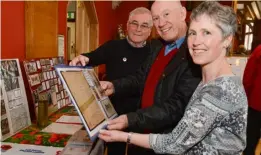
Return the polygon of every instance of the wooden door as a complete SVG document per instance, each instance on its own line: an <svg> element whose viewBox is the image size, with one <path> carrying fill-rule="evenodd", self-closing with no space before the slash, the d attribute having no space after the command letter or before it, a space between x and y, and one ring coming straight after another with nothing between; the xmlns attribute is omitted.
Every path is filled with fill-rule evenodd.
<svg viewBox="0 0 261 155"><path fill-rule="evenodd" d="M90 52L98 47L98 38L99 40L98 33L98 20L95 8L94 2L90 1L77 1L76 10L76 56L82 53Z"/></svg>
<svg viewBox="0 0 261 155"><path fill-rule="evenodd" d="M57 38L58 30L58 2L56 1L26 1L25 4L25 23L26 45L26 59L45 57L54 57L58 56Z"/></svg>

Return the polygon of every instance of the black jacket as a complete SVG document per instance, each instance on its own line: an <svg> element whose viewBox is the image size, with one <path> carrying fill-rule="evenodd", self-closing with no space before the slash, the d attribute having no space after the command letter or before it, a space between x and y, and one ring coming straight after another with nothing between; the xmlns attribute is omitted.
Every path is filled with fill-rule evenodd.
<svg viewBox="0 0 261 155"><path fill-rule="evenodd" d="M126 38L122 40L112 40L105 43L95 50L89 53L82 54L88 57L89 61L88 65L92 66L96 66L102 64L106 64L106 75L105 80L109 81L114 80L125 77L134 73L143 63L146 59L149 54L150 50L150 41L147 42L146 46L139 48L132 47L128 42ZM135 112L139 107L139 95L134 94L127 97L122 98L119 96L114 96L110 97L113 105L118 114L125 114L129 112Z"/></svg>
<svg viewBox="0 0 261 155"><path fill-rule="evenodd" d="M171 131L177 124L184 114L185 108L189 100L197 86L201 80L201 71L200 66L194 64L188 50L186 38L179 50L166 67L159 81L155 91L154 98L154 103L151 107L143 109L139 109L138 111L129 113L127 114L129 126L129 130L136 132L141 132L147 129L153 133L166 133ZM145 82L151 67L155 60L163 45L159 42L151 44L153 45L150 55L139 70L137 71L136 75L131 76L118 80L113 81L115 89L115 94L123 97L132 94L139 93L141 97L143 91Z"/></svg>

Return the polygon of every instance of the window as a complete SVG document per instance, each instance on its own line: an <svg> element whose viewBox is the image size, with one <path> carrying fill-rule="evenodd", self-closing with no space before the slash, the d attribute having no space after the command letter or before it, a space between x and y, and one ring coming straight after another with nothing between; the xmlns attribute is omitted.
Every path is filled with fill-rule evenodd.
<svg viewBox="0 0 261 155"><path fill-rule="evenodd" d="M249 24L246 24L245 31L245 38L244 45L247 51L250 51L252 46L253 37L253 33L252 29L254 25L254 24L252 21L249 26Z"/></svg>

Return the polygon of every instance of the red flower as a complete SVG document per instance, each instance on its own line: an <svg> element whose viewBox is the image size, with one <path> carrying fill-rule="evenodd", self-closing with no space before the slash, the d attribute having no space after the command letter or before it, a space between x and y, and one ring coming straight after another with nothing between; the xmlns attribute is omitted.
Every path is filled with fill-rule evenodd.
<svg viewBox="0 0 261 155"><path fill-rule="evenodd" d="M56 155L60 155L61 153L61 151L57 151L56 154Z"/></svg>
<svg viewBox="0 0 261 155"><path fill-rule="evenodd" d="M36 140L38 140L42 139L43 136L41 135L37 135L35 136Z"/></svg>
<svg viewBox="0 0 261 155"><path fill-rule="evenodd" d="M42 140L40 139L41 140L37 140L33 143L37 145L38 145L42 144Z"/></svg>
<svg viewBox="0 0 261 155"><path fill-rule="evenodd" d="M12 148L11 145L1 145L1 149L6 151L7 150L11 149Z"/></svg>
<svg viewBox="0 0 261 155"><path fill-rule="evenodd" d="M51 137L51 139L50 137L48 141L51 143L55 142L59 139L56 137Z"/></svg>
<svg viewBox="0 0 261 155"><path fill-rule="evenodd" d="M58 135L54 133L51 135L51 138L58 138Z"/></svg>
<svg viewBox="0 0 261 155"><path fill-rule="evenodd" d="M37 131L34 131L30 132L30 135L33 135L37 133Z"/></svg>
<svg viewBox="0 0 261 155"><path fill-rule="evenodd" d="M21 144L29 144L29 141L28 140L24 140L19 143Z"/></svg>
<svg viewBox="0 0 261 155"><path fill-rule="evenodd" d="M23 136L23 134L19 133L18 133L12 138L16 138L14 139L18 138L22 138Z"/></svg>
<svg viewBox="0 0 261 155"><path fill-rule="evenodd" d="M61 139L67 137L67 135L65 134L60 134L59 136Z"/></svg>
<svg viewBox="0 0 261 155"><path fill-rule="evenodd" d="M52 142L57 141L51 138L47 140L51 143L54 143Z"/></svg>

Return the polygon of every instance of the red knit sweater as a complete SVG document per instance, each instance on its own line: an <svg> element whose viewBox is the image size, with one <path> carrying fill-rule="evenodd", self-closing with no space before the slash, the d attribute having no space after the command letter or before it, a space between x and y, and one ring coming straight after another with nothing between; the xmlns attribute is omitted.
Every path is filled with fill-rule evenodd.
<svg viewBox="0 0 261 155"><path fill-rule="evenodd" d="M162 48L151 68L146 81L142 98L142 102L141 107L144 108L151 106L154 102L154 94L159 81L163 73L165 68L174 55L176 54L177 50L176 48L171 51L170 53L165 56L164 55L165 48L166 47Z"/></svg>
<svg viewBox="0 0 261 155"><path fill-rule="evenodd" d="M243 82L248 100L248 103L250 107L256 110L261 111L261 45L259 45L253 52L250 57L247 63L244 73Z"/></svg>

